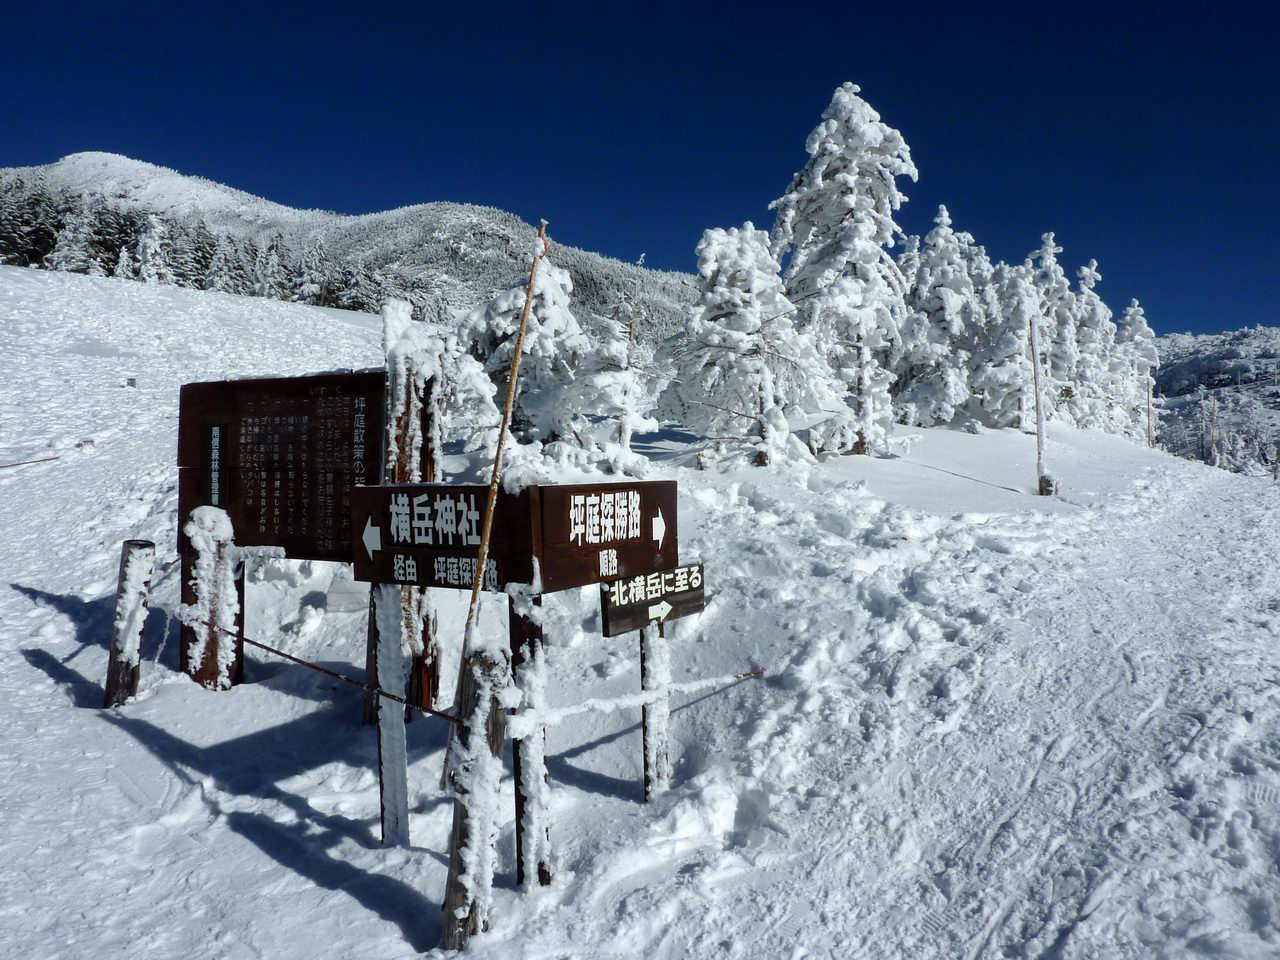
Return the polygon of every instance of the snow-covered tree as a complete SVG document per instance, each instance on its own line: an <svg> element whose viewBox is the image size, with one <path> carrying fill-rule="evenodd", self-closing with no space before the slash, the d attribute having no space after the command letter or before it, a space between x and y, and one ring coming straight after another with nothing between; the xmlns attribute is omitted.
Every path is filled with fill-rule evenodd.
<svg viewBox="0 0 1280 960"><path fill-rule="evenodd" d="M631 449L632 437L635 432L657 430L658 422L648 414L655 403L648 385L653 376L648 351L637 343L634 326L609 317L592 332L593 345L585 355L576 374L572 396L573 405L585 418L577 427L591 459L609 472L643 476L648 460ZM602 417L602 424L587 424L585 417Z"/></svg>
<svg viewBox="0 0 1280 960"><path fill-rule="evenodd" d="M522 444L567 444L569 448L581 448L573 427L577 412L568 401L578 364L591 346L570 308L572 285L568 272L544 260L539 266L523 344L516 399L510 427L515 438ZM520 315L525 302L527 279L521 279L488 303L472 311L462 322L458 335L471 354L480 360L499 391L505 391L512 362Z"/></svg>
<svg viewBox="0 0 1280 960"><path fill-rule="evenodd" d="M127 246L121 246L113 271L112 276L118 279L137 279L137 266Z"/></svg>
<svg viewBox="0 0 1280 960"><path fill-rule="evenodd" d="M322 236L317 235L304 252L299 265L298 276L293 298L296 301L318 305L331 305L333 301L332 292L332 268Z"/></svg>
<svg viewBox="0 0 1280 960"><path fill-rule="evenodd" d="M1116 346L1111 361L1112 390L1122 404L1127 417L1126 432L1131 436L1148 439L1148 433L1156 434L1158 425L1153 410L1148 425L1148 401L1153 388L1155 371L1159 365L1159 356L1154 333L1145 318L1145 312L1137 299L1133 299L1124 312L1116 334Z"/></svg>
<svg viewBox="0 0 1280 960"><path fill-rule="evenodd" d="M147 217L137 243L138 279L151 284L172 284L174 280L170 264L171 253L167 227L159 217L153 214Z"/></svg>
<svg viewBox="0 0 1280 960"><path fill-rule="evenodd" d="M1053 232L1043 234L1041 248L1033 254L1035 270L1035 285L1040 297L1041 322L1039 328L1040 348L1047 360L1048 377L1053 401L1046 410L1046 416L1051 415L1071 421L1071 401L1076 391L1076 379L1079 354L1076 336L1076 322L1070 285L1056 257L1063 249L1055 244Z"/></svg>
<svg viewBox="0 0 1280 960"><path fill-rule="evenodd" d="M1110 310L1094 290L1101 277L1094 259L1087 265L1078 270L1078 288L1073 299L1077 352L1074 396L1070 405L1074 421L1081 427L1114 430L1122 429L1125 418L1117 408L1117 400L1111 392L1111 355L1114 347L1116 328Z"/></svg>
<svg viewBox="0 0 1280 960"><path fill-rule="evenodd" d="M792 420L808 426L810 421L849 420L838 391L831 389L830 375L808 336L794 330L794 309L784 292L777 261L771 252L768 235L747 222L742 228L706 230L697 250L699 298L684 335L674 352L675 376L660 398L659 412L708 437L714 452L735 444L746 448L755 464L810 456L807 449L792 432Z"/></svg>
<svg viewBox="0 0 1280 960"><path fill-rule="evenodd" d="M358 259L344 277L341 291L337 296L338 305L344 309L360 312L377 312L384 297L378 279L363 259Z"/></svg>
<svg viewBox="0 0 1280 960"><path fill-rule="evenodd" d="M902 327L902 348L897 380L897 402L902 422L924 426L949 423L969 399L968 369L969 341L981 325L980 310L972 278L962 248L963 237L955 232L946 207L942 205L919 253L915 277L908 277L910 311Z"/></svg>
<svg viewBox="0 0 1280 960"><path fill-rule="evenodd" d="M970 364L970 387L978 408L992 426L1031 430L1034 425L1034 390L1029 344L1029 322L1039 314L1039 298L1028 266L1011 266L1001 263L994 268L990 288L996 296L981 335L976 341Z"/></svg>
<svg viewBox="0 0 1280 960"><path fill-rule="evenodd" d="M283 235L277 231L265 244L259 244L254 266L253 281L253 292L255 296L289 300L289 281L286 263L287 257Z"/></svg>
<svg viewBox="0 0 1280 960"><path fill-rule="evenodd" d="M897 326L905 311L902 276L887 250L900 231L893 217L906 198L897 187L896 176L917 177L908 147L900 133L882 122L854 84L846 83L837 89L821 121L805 143L810 159L794 178L786 194L770 206L778 212L771 241L775 260L786 260L785 295L800 308L798 327L812 336L841 383L854 416L854 435L850 438L838 432L827 437L848 452L871 453L885 442L893 416L888 388L899 335Z"/></svg>
<svg viewBox="0 0 1280 960"><path fill-rule="evenodd" d="M252 288L245 256L233 237L222 233L217 237L211 258L203 279L203 288L210 291L243 295L248 295Z"/></svg>
<svg viewBox="0 0 1280 960"><path fill-rule="evenodd" d="M106 271L97 258L98 241L96 236L97 218L100 207L84 195L68 205L64 213L63 222L57 234L54 249L44 258L44 265L50 270L79 273L95 276L106 276Z"/></svg>

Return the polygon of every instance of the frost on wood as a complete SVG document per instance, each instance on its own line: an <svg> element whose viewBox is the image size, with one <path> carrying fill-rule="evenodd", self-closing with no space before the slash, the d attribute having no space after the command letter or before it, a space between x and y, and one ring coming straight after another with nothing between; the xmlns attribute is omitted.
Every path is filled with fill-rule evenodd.
<svg viewBox="0 0 1280 960"><path fill-rule="evenodd" d="M378 697L378 743L383 844L387 845L408 846L409 834L406 735L403 705L386 697ZM375 613L378 636L377 657L377 682L380 689L398 694L406 689L407 663L402 637L403 623L400 588L392 585L379 584L374 587Z"/></svg>
<svg viewBox="0 0 1280 960"><path fill-rule="evenodd" d="M644 762L646 797L665 791L671 779L669 740L671 667L669 645L658 624L650 624L641 631L642 691L646 694L655 695L655 699L643 706L644 718Z"/></svg>
<svg viewBox="0 0 1280 960"><path fill-rule="evenodd" d="M422 421L428 382L434 380L438 393L443 380L443 359L446 349L444 340L435 334L429 325L412 320L412 308L406 301L391 299L382 308L384 351L386 356L388 420L395 428L387 431L387 464L404 462L405 470L397 470L396 482L422 482L421 467L424 449L430 462L438 464L442 455L439 417L433 414L429 419L430 436L423 436Z"/></svg>
<svg viewBox="0 0 1280 960"><path fill-rule="evenodd" d="M154 569L155 549L153 544L146 547L134 549L127 552L117 600L113 627L114 635L118 640L118 654L122 663L129 667L135 667L139 664L142 633L147 614L147 600L149 585Z"/></svg>
<svg viewBox="0 0 1280 960"><path fill-rule="evenodd" d="M240 613L236 587L236 578L240 561L239 551L235 546L232 522L225 510L212 506L202 506L193 510L184 531L196 555L192 571L192 585L197 602L180 607L180 620L192 630L192 640L187 652L193 674L201 668L211 648L217 656L215 688L230 689L236 657L235 643L221 631L234 631L235 619Z"/></svg>
<svg viewBox="0 0 1280 960"><path fill-rule="evenodd" d="M526 886L538 885L539 880L539 865L550 863L549 826L549 790L546 778L545 751L545 729L536 723L534 728L520 739L520 786L524 801L521 828L521 874ZM546 678L545 655L542 644L531 644L513 678L522 696L523 712L535 718L546 706Z"/></svg>

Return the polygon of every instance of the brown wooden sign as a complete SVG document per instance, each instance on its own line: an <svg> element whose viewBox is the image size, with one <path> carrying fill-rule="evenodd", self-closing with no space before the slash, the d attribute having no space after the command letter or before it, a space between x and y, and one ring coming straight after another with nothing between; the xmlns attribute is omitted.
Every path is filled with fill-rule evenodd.
<svg viewBox="0 0 1280 960"><path fill-rule="evenodd" d="M533 582L536 568L544 594L627 576L632 577L675 567L678 553L676 485L673 481L531 486L517 494L498 494L485 581L486 590ZM361 581L469 589L474 576L487 488L481 485L417 484L357 488L353 494L351 534L355 578Z"/></svg>
<svg viewBox="0 0 1280 960"><path fill-rule="evenodd" d="M608 637L639 630L651 623L662 623L701 612L705 605L703 568L700 563L601 583L602 634Z"/></svg>
<svg viewBox="0 0 1280 960"><path fill-rule="evenodd" d="M237 545L282 547L291 558L351 562L351 489L357 485L381 480L385 441L385 374L382 370L359 373L338 373L276 379L253 379L187 384L181 388L178 450L180 511L184 519L195 506L212 505L225 509L231 517Z"/></svg>

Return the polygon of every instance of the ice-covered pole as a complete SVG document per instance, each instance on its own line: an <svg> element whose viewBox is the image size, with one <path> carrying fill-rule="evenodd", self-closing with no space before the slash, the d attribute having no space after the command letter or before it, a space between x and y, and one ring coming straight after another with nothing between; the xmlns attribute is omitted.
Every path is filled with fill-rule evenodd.
<svg viewBox="0 0 1280 960"><path fill-rule="evenodd" d="M1041 368L1038 345L1038 325L1033 314L1028 319L1029 341L1035 398L1036 428L1036 442L1037 490L1040 495L1052 495L1054 483L1045 471L1044 462L1045 433L1041 378Z"/></svg>
<svg viewBox="0 0 1280 960"><path fill-rule="evenodd" d="M104 707L118 706L137 694L140 672L140 650L143 627L147 616L149 591L154 568L156 547L152 541L133 539L125 541L122 547L117 594L109 661L105 687Z"/></svg>

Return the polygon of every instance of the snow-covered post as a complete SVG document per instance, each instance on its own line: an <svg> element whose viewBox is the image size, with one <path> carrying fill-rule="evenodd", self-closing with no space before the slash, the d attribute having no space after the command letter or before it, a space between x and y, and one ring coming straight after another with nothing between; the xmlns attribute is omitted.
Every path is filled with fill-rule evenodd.
<svg viewBox="0 0 1280 960"><path fill-rule="evenodd" d="M463 950L471 936L488 928L496 859L496 841L500 828L500 786L503 773L502 751L505 734L504 692L508 689L510 674L507 660L502 651L481 644L477 641L461 667L458 712L460 719L446 775L455 795L449 866L443 909L442 947L453 950Z"/></svg>
<svg viewBox="0 0 1280 960"><path fill-rule="evenodd" d="M413 321L410 303L390 299L382 309L387 376L386 425L387 447L385 453L383 479L385 483L429 483L437 481L441 455L441 413L439 405L443 396L443 343L426 324ZM437 671L441 658L438 639L434 634L435 619L426 587L408 586L402 587L402 612L411 661L405 697L411 705L434 708L439 686ZM380 673L376 664L377 642L371 596L371 608L366 656L366 676L375 677ZM364 709L364 723L375 724L380 708L377 695L367 691Z"/></svg>
<svg viewBox="0 0 1280 960"><path fill-rule="evenodd" d="M243 615L244 575L230 517L223 509L208 505L195 508L181 530L187 541L181 547L183 555L183 602L179 615L183 626L180 656L182 669L197 682L211 690L225 690L240 682L243 672Z"/></svg>
<svg viewBox="0 0 1280 960"><path fill-rule="evenodd" d="M105 688L104 707L118 706L137 694L140 672L140 650L143 627L147 614L150 584L154 569L155 545L152 541L132 539L124 542L121 555L115 613Z"/></svg>
<svg viewBox="0 0 1280 960"><path fill-rule="evenodd" d="M652 702L642 706L642 732L644 788L646 802L665 791L671 779L669 743L669 699L667 692L671 680L669 646L662 623L650 623L640 633L640 654L641 688L644 693L661 691L663 695Z"/></svg>
<svg viewBox="0 0 1280 960"><path fill-rule="evenodd" d="M409 846L409 835L405 709L396 701L376 695L378 702L377 721L381 824L383 844L389 846ZM391 692L404 690L407 677L407 668L402 639L404 628L400 588L394 585L376 584L372 587L378 643L376 662L378 688Z"/></svg>
<svg viewBox="0 0 1280 960"><path fill-rule="evenodd" d="M548 791L545 761L545 730L539 725L532 732L512 742L513 772L515 800L517 884L531 884L535 876L539 885L546 886L551 884ZM509 597L509 628L511 660L515 684L521 695L521 708L535 716L545 707L545 656L542 643L543 635L540 619L541 596L514 596Z"/></svg>
<svg viewBox="0 0 1280 960"><path fill-rule="evenodd" d="M1038 325L1036 316L1032 315L1029 319L1029 347L1032 359L1033 377L1033 388L1035 393L1037 485L1038 494L1044 496L1053 495L1056 491L1056 483L1046 471L1044 464L1045 433L1041 377L1041 366L1039 354L1037 329Z"/></svg>

